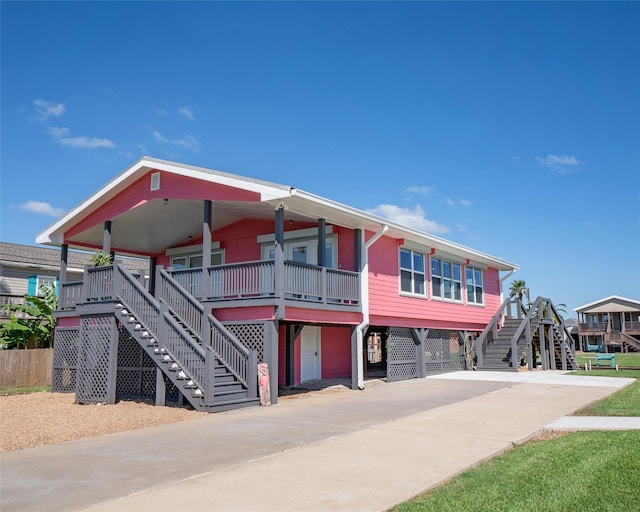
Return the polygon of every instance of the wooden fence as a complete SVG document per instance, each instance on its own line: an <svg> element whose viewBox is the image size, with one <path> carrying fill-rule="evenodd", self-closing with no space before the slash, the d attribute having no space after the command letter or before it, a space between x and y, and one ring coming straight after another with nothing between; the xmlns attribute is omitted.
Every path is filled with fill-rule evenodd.
<svg viewBox="0 0 640 512"><path fill-rule="evenodd" d="M47 386L51 385L52 368L53 358L53 348L47 349L5 350L0 350L0 390L27 387L34 387Z"/></svg>

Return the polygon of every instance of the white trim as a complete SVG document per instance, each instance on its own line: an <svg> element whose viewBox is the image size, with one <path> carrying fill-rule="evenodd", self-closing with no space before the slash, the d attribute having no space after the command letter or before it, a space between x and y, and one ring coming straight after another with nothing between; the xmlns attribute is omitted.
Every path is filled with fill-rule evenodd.
<svg viewBox="0 0 640 512"><path fill-rule="evenodd" d="M202 253L203 249L203 244L197 244L193 245L185 246L170 248L165 251L165 256L172 256L190 254L199 252ZM211 249L213 250L220 249L220 241L216 241L211 243Z"/></svg>
<svg viewBox="0 0 640 512"><path fill-rule="evenodd" d="M318 238L318 228L306 228L302 229L289 231L284 231L284 239L285 241L289 240L311 238ZM257 235L257 243L262 244L275 242L275 233L268 233L268 234ZM326 235L333 234L333 225L326 226Z"/></svg>

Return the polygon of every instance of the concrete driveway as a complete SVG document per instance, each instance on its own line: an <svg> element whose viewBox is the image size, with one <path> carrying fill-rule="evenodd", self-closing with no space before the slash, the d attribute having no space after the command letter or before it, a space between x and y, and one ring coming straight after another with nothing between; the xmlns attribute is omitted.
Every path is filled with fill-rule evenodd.
<svg viewBox="0 0 640 512"><path fill-rule="evenodd" d="M276 406L232 411L197 420L1 454L1 507L4 512L83 510L117 511L160 510L217 511L384 510L448 479L467 468L496 455L540 432L545 425L612 393L633 380L570 376L555 372L507 373L489 372L459 372L440 376L389 384L375 380L362 391L340 390L285 398Z"/></svg>

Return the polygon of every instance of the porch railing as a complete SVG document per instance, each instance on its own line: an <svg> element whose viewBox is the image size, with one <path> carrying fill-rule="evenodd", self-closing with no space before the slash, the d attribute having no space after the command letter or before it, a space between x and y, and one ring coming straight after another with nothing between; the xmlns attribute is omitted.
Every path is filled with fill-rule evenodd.
<svg viewBox="0 0 640 512"><path fill-rule="evenodd" d="M579 323L579 333L606 333L608 330L608 322L590 322L586 323Z"/></svg>
<svg viewBox="0 0 640 512"><path fill-rule="evenodd" d="M277 296L275 260L264 260L259 261L228 264L208 268L210 284L206 297L202 297L202 268L191 269L169 270L170 276L192 295L201 299L223 301ZM283 282L284 298L315 302L351 305L360 305L359 273L290 261L284 261Z"/></svg>
<svg viewBox="0 0 640 512"><path fill-rule="evenodd" d="M73 309L76 305L82 301L83 284L82 280L77 282L61 283L60 287L58 303L58 308L61 310Z"/></svg>

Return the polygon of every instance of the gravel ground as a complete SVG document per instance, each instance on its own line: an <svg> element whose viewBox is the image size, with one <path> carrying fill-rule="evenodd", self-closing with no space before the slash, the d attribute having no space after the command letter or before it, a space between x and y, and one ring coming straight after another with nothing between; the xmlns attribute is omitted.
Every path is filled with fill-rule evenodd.
<svg viewBox="0 0 640 512"><path fill-rule="evenodd" d="M80 405L74 404L75 394L39 392L37 393L0 396L0 452L11 451L118 432L143 428L165 424L204 418L207 414L183 407L156 407L148 403L129 401L120 401L114 405L94 404Z"/></svg>

